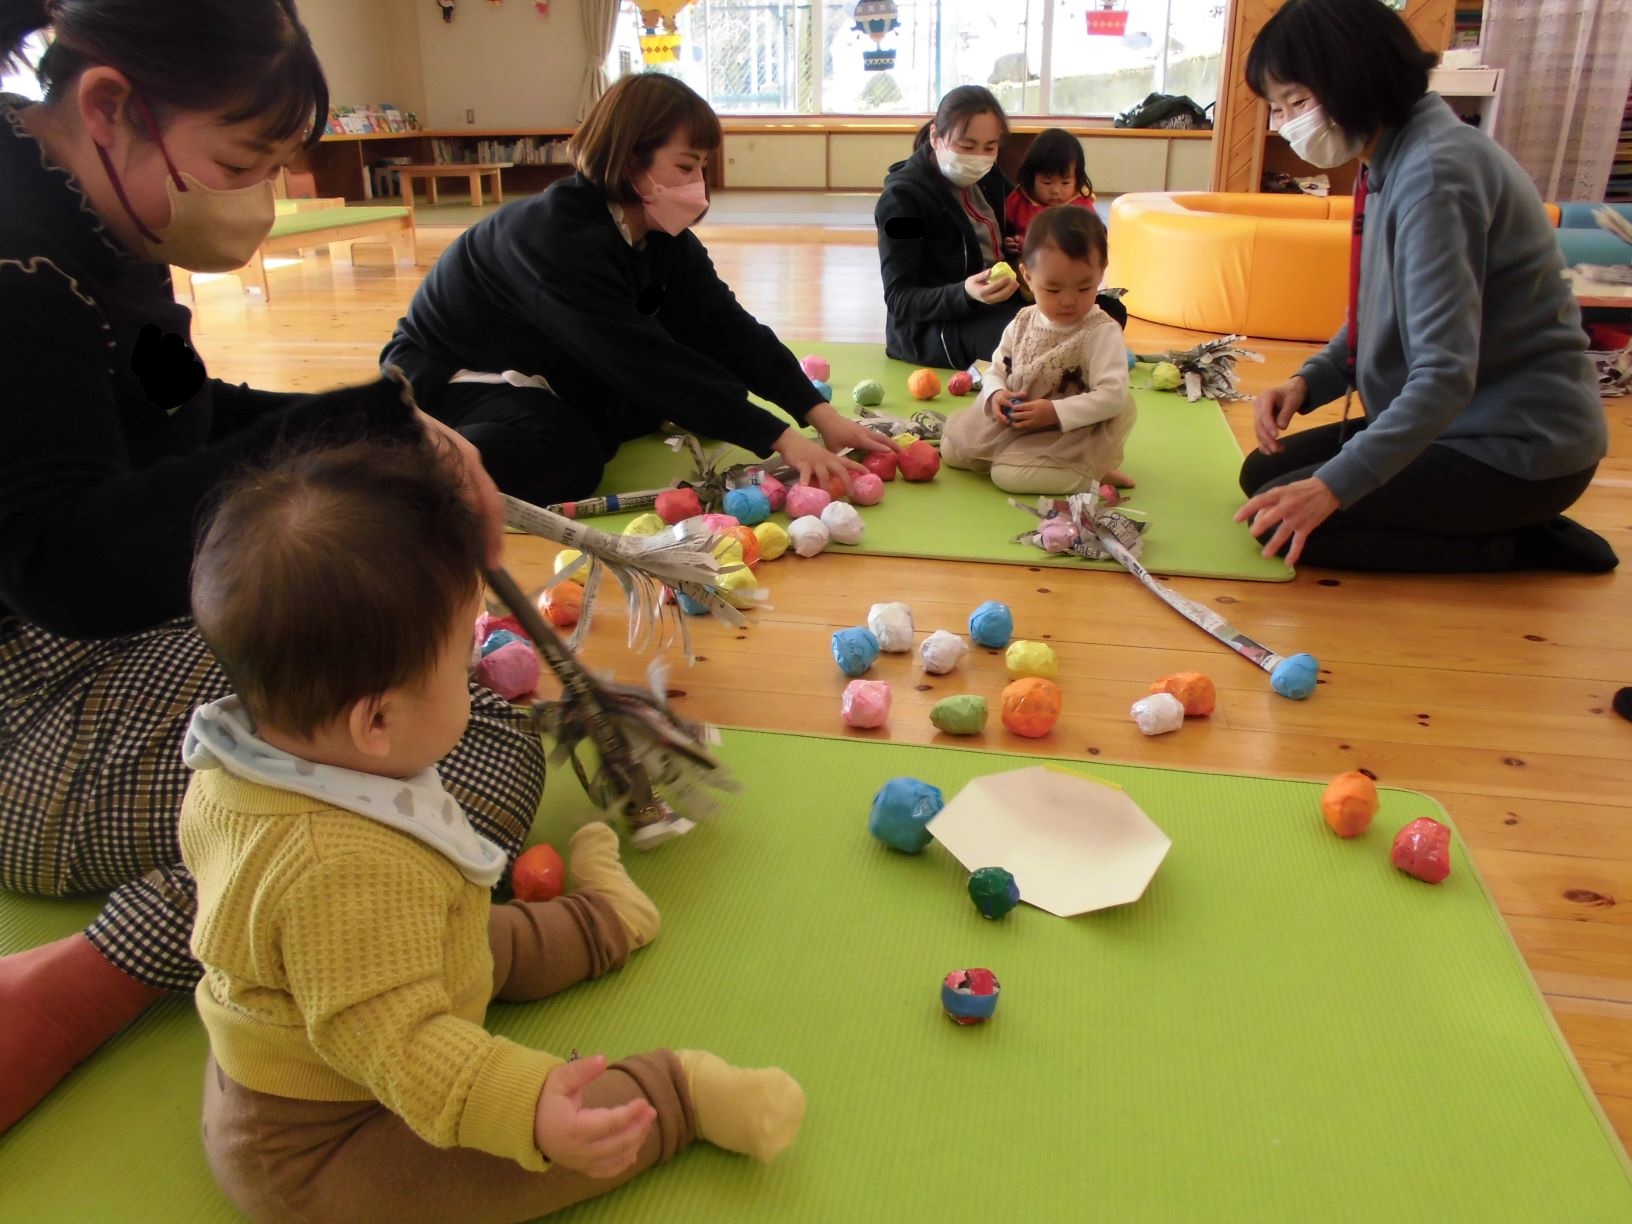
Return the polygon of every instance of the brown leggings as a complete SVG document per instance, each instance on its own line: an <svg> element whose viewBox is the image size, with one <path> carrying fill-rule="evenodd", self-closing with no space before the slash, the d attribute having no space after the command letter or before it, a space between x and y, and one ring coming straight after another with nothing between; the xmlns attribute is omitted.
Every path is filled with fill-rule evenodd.
<svg viewBox="0 0 1632 1224"><path fill-rule="evenodd" d="M543 1173L527 1172L514 1162L471 1149L432 1147L378 1102L317 1102L288 1099L247 1089L226 1076L211 1057L206 1066L203 1120L205 1150L216 1181L233 1204L255 1221L302 1222L361 1220L491 1222L527 1221L604 1193L685 1149L697 1136L695 1114L683 1070L672 1051L658 1050L617 1062L583 1092L585 1104L608 1108L644 1095L658 1115L634 1165L614 1178L597 1180L557 1167ZM627 934L604 896L582 890L548 903L513 902L493 909L488 927L495 965L494 998L513 1001L537 1000L622 966L628 955Z"/></svg>

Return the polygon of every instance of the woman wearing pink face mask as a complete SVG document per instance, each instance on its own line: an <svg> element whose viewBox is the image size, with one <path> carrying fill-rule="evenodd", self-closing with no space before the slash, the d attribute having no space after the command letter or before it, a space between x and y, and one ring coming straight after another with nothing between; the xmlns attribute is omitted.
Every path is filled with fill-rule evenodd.
<svg viewBox="0 0 1632 1224"><path fill-rule="evenodd" d="M265 237L274 217L271 177L309 139L328 106L325 78L291 0L0 0L0 60L42 28L56 35L38 66L45 102L0 95L0 449L0 890L37 895L112 894L89 930L33 949L0 942L0 1128L2 1132L81 1059L166 991L191 990L202 972L189 950L196 891L177 846L178 811L188 775L180 750L190 711L232 690L187 613L195 530L224 476L283 442L304 437L412 436L444 428L413 410L394 381L317 396L278 395L211 380L189 341L190 312L173 300L168 264L206 271L241 267ZM476 687L470 732L441 767L483 833L519 850L542 790L543 760L536 736L504 701ZM490 560L503 540L498 496L467 442L450 438L462 451L461 474L490 513Z"/></svg>
<svg viewBox="0 0 1632 1224"><path fill-rule="evenodd" d="M620 444L672 422L702 436L734 442L764 457L776 452L807 481L819 484L861 469L835 451L893 449L892 444L838 414L813 386L790 351L738 304L690 228L709 207L703 168L722 142L719 121L706 102L682 82L657 73L624 77L603 96L568 146L579 173L480 221L452 244L427 275L381 358L406 370L425 408L475 444L502 489L538 505L590 495ZM750 402L753 392L817 431L820 442Z"/></svg>

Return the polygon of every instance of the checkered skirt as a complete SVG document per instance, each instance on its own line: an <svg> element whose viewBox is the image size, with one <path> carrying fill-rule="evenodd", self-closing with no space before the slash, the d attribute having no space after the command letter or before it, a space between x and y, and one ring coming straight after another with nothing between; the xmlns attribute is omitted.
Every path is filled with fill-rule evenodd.
<svg viewBox="0 0 1632 1224"><path fill-rule="evenodd" d="M0 889L49 897L110 891L108 902L86 935L115 965L145 983L164 989L190 989L201 973L188 948L196 902L195 884L181 863L177 817L190 774L181 758L181 743L193 709L231 692L226 678L189 618L179 618L133 635L92 641L67 640L15 619L0 626ZM544 786L544 755L528 716L480 685L472 685L472 721L462 741L439 767L445 785L466 809L474 825L513 856L526 838Z"/></svg>

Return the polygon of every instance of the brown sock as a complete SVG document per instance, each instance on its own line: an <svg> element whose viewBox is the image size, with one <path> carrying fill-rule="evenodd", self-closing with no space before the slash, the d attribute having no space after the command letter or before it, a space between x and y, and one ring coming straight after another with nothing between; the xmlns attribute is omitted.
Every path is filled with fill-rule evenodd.
<svg viewBox="0 0 1632 1224"><path fill-rule="evenodd" d="M734 1067L706 1051L680 1050L675 1052L686 1074L701 1137L716 1146L768 1162L793 1142L800 1128L806 1109L806 1098L798 1082L779 1068L746 1069Z"/></svg>
<svg viewBox="0 0 1632 1224"><path fill-rule="evenodd" d="M104 958L82 933L0 959L0 1065L8 1069L0 1079L0 1133L22 1117L50 1092L71 1070L165 993L131 978Z"/></svg>
<svg viewBox="0 0 1632 1224"><path fill-rule="evenodd" d="M631 949L642 947L656 938L661 926L660 916L652 900L634 884L621 863L617 833L606 823L595 822L578 829L569 842L569 867L576 886L601 893L608 899L628 933Z"/></svg>

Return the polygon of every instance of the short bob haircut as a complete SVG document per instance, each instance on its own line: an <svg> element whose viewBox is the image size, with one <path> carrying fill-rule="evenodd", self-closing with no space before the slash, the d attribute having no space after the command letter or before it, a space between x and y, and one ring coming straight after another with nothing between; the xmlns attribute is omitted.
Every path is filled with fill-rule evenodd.
<svg viewBox="0 0 1632 1224"><path fill-rule="evenodd" d="M1021 258L1022 265L1029 269L1036 254L1046 247L1052 247L1069 259L1085 262L1092 256L1096 256L1102 266L1108 261L1108 235L1104 223L1093 210L1069 205L1048 207L1034 217L1027 228Z"/></svg>
<svg viewBox="0 0 1632 1224"><path fill-rule="evenodd" d="M718 117L706 101L682 81L657 73L648 72L624 77L611 86L571 138L568 151L577 170L611 201L632 206L642 200L631 179L651 166L656 154L678 132L683 132L688 145L706 154L719 150L723 137Z"/></svg>
<svg viewBox="0 0 1632 1224"><path fill-rule="evenodd" d="M1251 90L1267 99L1270 82L1303 85L1313 94L1329 117L1352 138L1368 139L1384 128L1401 126L1428 89L1428 73L1439 57L1421 46L1401 16L1378 0L1288 0L1263 26L1248 54L1244 76Z"/></svg>

